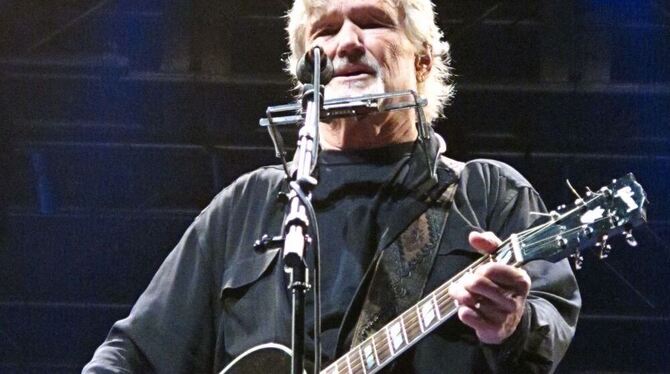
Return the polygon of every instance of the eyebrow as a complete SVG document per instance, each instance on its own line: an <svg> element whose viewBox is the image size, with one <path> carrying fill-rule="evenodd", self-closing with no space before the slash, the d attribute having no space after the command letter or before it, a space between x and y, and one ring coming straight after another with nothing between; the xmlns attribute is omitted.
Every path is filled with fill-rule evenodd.
<svg viewBox="0 0 670 374"><path fill-rule="evenodd" d="M368 18L372 18L390 24L394 25L398 24L398 20L394 19L389 12L390 8L382 8L370 5L362 5L354 8L354 12L353 19L360 15L362 17Z"/></svg>
<svg viewBox="0 0 670 374"><path fill-rule="evenodd" d="M361 16L366 18L368 17L377 20L381 21L390 25L398 25L398 20L393 17L390 13L388 8L382 8L369 5L367 6L362 6L356 9L361 9L364 11Z"/></svg>
<svg viewBox="0 0 670 374"><path fill-rule="evenodd" d="M309 35L313 35L313 31L330 24L335 20L339 20L345 17L349 17L354 21L364 19L374 19L393 26L397 26L399 21L394 18L389 12L387 8L382 8L372 5L363 5L359 6L354 6L347 15L343 15L337 10L324 13L316 19L317 20L308 27Z"/></svg>

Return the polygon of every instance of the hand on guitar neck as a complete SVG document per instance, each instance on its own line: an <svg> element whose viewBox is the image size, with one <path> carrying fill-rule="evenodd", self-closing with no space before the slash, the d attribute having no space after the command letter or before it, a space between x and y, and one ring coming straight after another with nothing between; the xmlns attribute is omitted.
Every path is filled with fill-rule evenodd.
<svg viewBox="0 0 670 374"><path fill-rule="evenodd" d="M481 266L449 287L449 295L458 302L458 317L466 325L474 329L481 342L488 344L499 344L514 333L524 312L526 298L529 292L531 283L530 277L523 269L512 266L494 262L490 262ZM485 254L493 253L503 242L492 232L472 232L469 237L470 245L475 249Z"/></svg>

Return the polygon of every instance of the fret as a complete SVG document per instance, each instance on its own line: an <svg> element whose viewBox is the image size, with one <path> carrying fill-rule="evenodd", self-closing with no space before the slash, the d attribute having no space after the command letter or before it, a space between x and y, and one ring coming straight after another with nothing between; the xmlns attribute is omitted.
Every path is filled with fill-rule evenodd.
<svg viewBox="0 0 670 374"><path fill-rule="evenodd" d="M406 340L403 333L403 328L399 321L396 321L391 324L386 326L385 330L392 350L394 355L401 349L402 349L405 344Z"/></svg>
<svg viewBox="0 0 670 374"><path fill-rule="evenodd" d="M366 373L376 368L380 363L376 348L374 342L372 338L370 338L363 343L361 347L361 356L363 360L363 366Z"/></svg>
<svg viewBox="0 0 670 374"><path fill-rule="evenodd" d="M363 370L363 372L364 374L368 372L366 371L365 366L365 361L363 355L362 348L360 345L357 350L359 355L359 358L361 363L361 367Z"/></svg>
<svg viewBox="0 0 670 374"><path fill-rule="evenodd" d="M343 360L340 359L335 362L327 367L326 369L322 371L323 373L324 374L339 374L340 372L339 368L338 367L338 363Z"/></svg>
<svg viewBox="0 0 670 374"><path fill-rule="evenodd" d="M420 317L420 321L423 326L422 330L424 331L430 328L431 324L437 321L435 310L433 306L433 299L431 299L421 305L420 310L421 310ZM433 298L436 296L433 294Z"/></svg>
<svg viewBox="0 0 670 374"><path fill-rule="evenodd" d="M442 291L443 295L441 296L442 302L438 305L438 309L437 311L441 322L444 319L448 318L453 314L455 305L451 299L448 295L448 288L446 288Z"/></svg>
<svg viewBox="0 0 670 374"><path fill-rule="evenodd" d="M421 331L421 334L425 332L424 323L422 319L423 318L422 315L419 304L416 304L414 308L414 312L416 315L419 322L419 326Z"/></svg>
<svg viewBox="0 0 670 374"><path fill-rule="evenodd" d="M501 251L499 255L501 255L500 257L496 257L496 260L501 263L505 264L509 264L511 261L513 252L511 251L507 250L509 251Z"/></svg>
<svg viewBox="0 0 670 374"><path fill-rule="evenodd" d="M346 368L345 368L347 373L352 374L352 366L350 360L349 354L347 354L344 356L346 363Z"/></svg>
<svg viewBox="0 0 670 374"><path fill-rule="evenodd" d="M346 354L347 363L349 364L351 369L351 373L357 374L361 373L365 373L364 362L363 362L360 350L352 351ZM358 354L355 352L358 351Z"/></svg>
<svg viewBox="0 0 670 374"><path fill-rule="evenodd" d="M523 261L523 257L521 249L522 245L520 242L520 238L519 238L518 234L515 233L510 235L510 242L512 249L512 250L508 252L513 252L515 261L519 262ZM507 265L510 262L506 262Z"/></svg>
<svg viewBox="0 0 670 374"><path fill-rule="evenodd" d="M374 357L377 365L381 362L379 359L378 350L374 340L374 335L373 337L369 339L374 353Z"/></svg>
<svg viewBox="0 0 670 374"><path fill-rule="evenodd" d="M402 313L398 319L404 339L406 343L409 343L409 338L408 340L407 332L403 318L403 317Z"/></svg>
<svg viewBox="0 0 670 374"><path fill-rule="evenodd" d="M385 328L384 326L383 333L384 333L387 340L387 346L389 349L390 354L393 355L394 353L393 344L391 336L388 331L388 326L386 326Z"/></svg>
<svg viewBox="0 0 670 374"><path fill-rule="evenodd" d="M423 332L420 321L420 317L417 312L418 308L413 308L402 314L400 318L403 320L403 326L405 329L406 336L408 344L411 344L415 340L420 337L422 332Z"/></svg>
<svg viewBox="0 0 670 374"><path fill-rule="evenodd" d="M386 339L385 329L375 333L373 337L372 337L374 345L376 349L378 360L380 364L385 362L392 358L392 353L390 348Z"/></svg>
<svg viewBox="0 0 670 374"><path fill-rule="evenodd" d="M437 299L437 292L433 292L432 295L432 302L434 306L434 310L438 320L442 318L442 312L440 309L440 304Z"/></svg>

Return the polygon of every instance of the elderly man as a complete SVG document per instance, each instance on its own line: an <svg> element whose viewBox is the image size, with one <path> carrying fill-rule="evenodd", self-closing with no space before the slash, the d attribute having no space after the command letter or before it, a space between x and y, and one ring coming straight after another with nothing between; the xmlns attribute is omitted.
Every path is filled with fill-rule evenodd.
<svg viewBox="0 0 670 374"><path fill-rule="evenodd" d="M449 287L447 297L457 309L457 315L417 342L408 331L389 336L388 350L401 352L391 362L389 352L378 352L379 346L364 350L368 338L411 305L501 243L500 239L530 227L544 207L537 193L523 177L507 165L492 160L476 160L463 164L440 156L444 143L429 127L430 141L417 141L418 127L423 125L412 109L337 120L321 124L321 155L317 169L319 183L312 196L320 226L322 274L322 340L324 364L344 356L347 365L333 364L328 372L370 372L381 366L394 373L479 372L549 372L555 369L573 336L581 300L568 262L533 261L521 268L493 262L477 267ZM287 188L281 167L265 167L243 176L221 192L197 218L161 267L126 319L118 321L83 372L152 372L169 373L218 372L253 346L271 342L290 345L291 317L287 281L279 251L255 252L252 244L264 233L279 233L285 205L276 196ZM333 61L336 73L326 88L326 97L345 97L412 89L428 99L424 117L430 121L438 116L451 93L447 78L448 47L436 25L430 0L296 0L289 14L288 30L291 52L288 71L293 72L298 59L308 48L319 45ZM422 330L430 328L442 311L435 304L423 303L418 314ZM308 351L314 336L309 312L306 335ZM428 170L424 150L436 161L434 170ZM358 356L346 354L350 347L362 343Z"/></svg>

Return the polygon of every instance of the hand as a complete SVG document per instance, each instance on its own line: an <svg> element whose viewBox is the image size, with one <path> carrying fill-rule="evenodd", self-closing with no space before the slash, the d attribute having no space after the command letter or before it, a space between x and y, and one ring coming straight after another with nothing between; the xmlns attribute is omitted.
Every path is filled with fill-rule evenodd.
<svg viewBox="0 0 670 374"><path fill-rule="evenodd" d="M474 329L481 342L488 344L499 344L514 333L524 313L525 302L530 289L531 281L527 273L522 269L497 263L488 263L481 266L473 273L467 274L449 288L449 295L455 299L459 305L458 314L460 320L466 325ZM501 240L491 232L471 232L469 236L470 245L477 250L484 253L491 253L501 244Z"/></svg>

